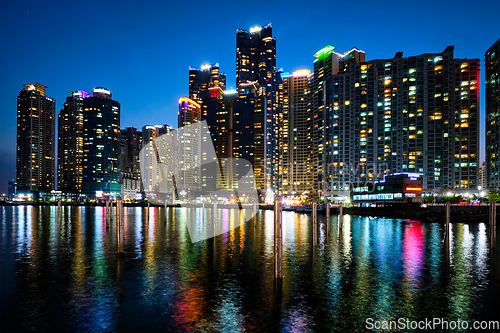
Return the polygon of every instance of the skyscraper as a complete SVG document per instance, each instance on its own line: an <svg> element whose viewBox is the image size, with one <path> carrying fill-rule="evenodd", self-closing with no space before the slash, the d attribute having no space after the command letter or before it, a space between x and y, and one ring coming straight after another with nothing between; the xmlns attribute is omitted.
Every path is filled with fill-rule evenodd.
<svg viewBox="0 0 500 333"><path fill-rule="evenodd" d="M24 85L24 89L20 91L17 101L17 181L18 193L36 196L47 193L54 189L55 181L55 100L45 95L46 86L36 83Z"/></svg>
<svg viewBox="0 0 500 333"><path fill-rule="evenodd" d="M201 186L201 149L202 145L201 138L202 127L193 126L187 127L183 131L182 127L192 125L201 121L201 105L189 98L185 97L179 99L178 125L177 140L178 149L177 158L177 174L176 185L179 192L183 194L182 196L194 198L200 194Z"/></svg>
<svg viewBox="0 0 500 333"><path fill-rule="evenodd" d="M124 150L120 157L121 161L120 167L121 171L136 173L140 173L140 167L138 159L139 153L142 146L142 133L133 127L128 127L124 129L121 129L121 141L123 142Z"/></svg>
<svg viewBox="0 0 500 333"><path fill-rule="evenodd" d="M11 200L15 198L17 194L17 184L16 180L13 179L8 182L8 199Z"/></svg>
<svg viewBox="0 0 500 333"><path fill-rule="evenodd" d="M486 187L500 189L500 38L485 52L485 85L486 119L486 178Z"/></svg>
<svg viewBox="0 0 500 333"><path fill-rule="evenodd" d="M142 183L140 175L139 153L142 147L142 133L133 127L129 127L121 130L121 138L120 146L121 150L120 159L120 171L121 193L123 199L138 199L142 198L141 194L142 190Z"/></svg>
<svg viewBox="0 0 500 333"><path fill-rule="evenodd" d="M256 94L264 97L264 119L263 156L262 161L254 161L262 164L254 164L254 171L262 168L264 187L268 190L280 191L281 181L279 177L279 169L281 165L280 143L282 131L281 127L282 113L282 90L281 74L276 67L276 38L272 36L272 25L270 23L262 27L256 26L248 30L237 29L236 76L237 92L243 96L250 85L256 86Z"/></svg>
<svg viewBox="0 0 500 333"><path fill-rule="evenodd" d="M120 103L112 99L112 94L110 90L102 87L97 87L93 89L93 97L83 98L83 172L82 193L91 198L106 196L119 196L121 191L120 180Z"/></svg>
<svg viewBox="0 0 500 333"><path fill-rule="evenodd" d="M283 75L283 143L282 147L283 155L283 161L282 172L283 176L282 185L284 195L298 195L315 192L314 175L316 171L316 165L311 162L311 153L314 149L312 142L310 127L311 109L311 74L309 70L300 70L289 74L287 73Z"/></svg>
<svg viewBox="0 0 500 333"><path fill-rule="evenodd" d="M219 65L220 64L216 63L211 65L208 64L204 65L200 69L193 67L189 66L189 98L193 100L199 104L202 104L205 98L209 97L210 93L209 88L219 87L223 90L227 89L226 88L226 74L220 72Z"/></svg>
<svg viewBox="0 0 500 333"><path fill-rule="evenodd" d="M148 145L161 135L169 133L172 129L172 127L168 125L147 125L142 127L142 143L140 163L142 184L146 196L151 199L158 199L156 196L159 191L159 183L161 182L159 164L168 164L167 162L176 158L174 152L170 150L177 145L176 141L167 143L167 147L158 147L154 144Z"/></svg>
<svg viewBox="0 0 500 333"><path fill-rule="evenodd" d="M423 174L423 188L428 191L441 187L455 188L464 192L476 190L479 146L478 136L479 102L478 80L479 72L479 59L454 59L453 47L449 46L442 53L430 53L404 58L400 51L394 58L355 63L345 71L332 76L331 90L333 109L330 126L326 140L332 142L326 152L326 190L333 195L345 195L351 182L371 182L383 179L385 174L403 172Z"/></svg>
<svg viewBox="0 0 500 333"><path fill-rule="evenodd" d="M81 192L83 176L83 125L84 121L83 116L83 100L89 96L88 92L80 90L70 92L71 96L67 96L63 109L60 110L58 118L58 189L66 193L78 194Z"/></svg>
<svg viewBox="0 0 500 333"><path fill-rule="evenodd" d="M352 48L343 54L335 51L333 46L328 45L315 54L314 66L314 70L312 78L312 110L309 120L310 133L313 148L310 153L310 160L314 165L316 172L313 181L313 191L328 193L330 190L327 185L331 180L330 160L333 149L331 148L337 143L332 140L335 124L338 120L333 111L332 76L347 71L354 64L365 61L365 53L355 47Z"/></svg>

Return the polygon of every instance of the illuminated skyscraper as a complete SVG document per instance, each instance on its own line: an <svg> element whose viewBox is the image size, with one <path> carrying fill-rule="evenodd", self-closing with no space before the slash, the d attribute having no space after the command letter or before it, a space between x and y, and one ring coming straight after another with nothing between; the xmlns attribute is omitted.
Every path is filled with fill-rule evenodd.
<svg viewBox="0 0 500 333"><path fill-rule="evenodd" d="M93 97L83 98L83 172L82 193L91 198L105 196L119 196L121 191L120 180L120 103L112 99L111 91L102 87L97 87L93 89Z"/></svg>
<svg viewBox="0 0 500 333"><path fill-rule="evenodd" d="M226 74L220 72L219 65L218 63L210 65L208 64L202 66L201 69L189 66L189 98L193 100L199 104L202 104L203 100L210 95L209 88L219 87L223 90L227 89L226 88Z"/></svg>
<svg viewBox="0 0 500 333"><path fill-rule="evenodd" d="M354 47L343 54L334 51L334 47L328 45L315 54L314 67L314 72L312 78L312 110L309 120L309 127L311 131L312 149L309 159L314 165L316 170L313 182L315 192L328 192L328 183L331 179L330 161L329 160L334 149L331 148L336 144L332 140L335 123L338 123L338 116L334 116L332 101L332 76L347 71L353 64L365 61L365 53Z"/></svg>
<svg viewBox="0 0 500 333"><path fill-rule="evenodd" d="M20 91L17 101L17 184L18 194L30 194L36 197L40 194L47 193L54 189L55 183L55 100L45 95L45 91L46 87L38 83L26 84L24 89Z"/></svg>
<svg viewBox="0 0 500 333"><path fill-rule="evenodd" d="M500 38L485 52L485 66L486 70L485 75L486 127L486 187L500 189Z"/></svg>
<svg viewBox="0 0 500 333"><path fill-rule="evenodd" d="M88 92L80 90L70 92L71 96L67 96L63 109L60 110L58 118L58 190L68 193L79 194L82 188L83 170L83 125L84 121L83 116L83 100L89 96Z"/></svg>
<svg viewBox="0 0 500 333"><path fill-rule="evenodd" d="M201 145L202 147L201 134L202 128L195 126L186 127L183 131L182 127L201 122L201 105L189 98L185 97L179 99L178 126L179 130L177 136L178 153L177 154L177 175L176 184L178 191L182 197L189 198L194 198L200 194L201 186Z"/></svg>
<svg viewBox="0 0 500 333"><path fill-rule="evenodd" d="M139 154L142 147L142 133L133 127L129 127L121 130L121 139L120 146L121 150L120 159L120 171L121 189L122 197L125 199L138 199L142 197L140 192L142 192L142 184L140 174Z"/></svg>
<svg viewBox="0 0 500 333"><path fill-rule="evenodd" d="M281 74L276 67L276 39L272 35L272 27L270 23L262 27L256 26L249 30L237 29L236 72L237 91L241 97L245 95L245 91L251 84L257 88L256 95L264 97L264 134L262 160L256 160L255 162L263 165L253 164L254 170L263 169L264 188L279 192L281 184L278 171L281 165L280 155L282 108L281 104L282 90Z"/></svg>
<svg viewBox="0 0 500 333"><path fill-rule="evenodd" d="M121 130L121 140L123 144L123 151L120 157L121 160L120 169L125 172L140 173L140 167L138 159L139 153L142 146L142 133L133 127L128 127Z"/></svg>
<svg viewBox="0 0 500 333"><path fill-rule="evenodd" d="M174 152L169 150L176 145L176 142L171 142L165 147L158 147L155 145L147 145L160 136L169 133L172 129L172 127L168 125L147 125L142 128L142 143L141 154L145 157L140 160L141 176L144 191L147 197L156 199L156 193L158 193L160 178L160 170L157 163L166 163L168 159L173 160L176 158Z"/></svg>
<svg viewBox="0 0 500 333"><path fill-rule="evenodd" d="M311 113L311 74L309 70L300 70L290 74L286 73L283 77L283 92L284 96L283 107L283 167L282 171L283 177L283 195L300 195L308 192L311 193L315 192L314 185L314 175L316 172L315 164L311 163L311 153L314 148L312 142L311 131L309 130Z"/></svg>
<svg viewBox="0 0 500 333"><path fill-rule="evenodd" d="M346 70L331 77L332 116L328 117L331 128L325 130L327 143L325 172L327 176L325 194L346 195L350 184L354 182L371 182L383 179L385 174L403 172L423 174L423 187L427 192L439 187L452 187L464 192L477 190L477 174L479 147L478 131L479 127L479 59L454 59L453 49L452 45L440 53L430 53L404 58L401 51L394 58L355 63Z"/></svg>

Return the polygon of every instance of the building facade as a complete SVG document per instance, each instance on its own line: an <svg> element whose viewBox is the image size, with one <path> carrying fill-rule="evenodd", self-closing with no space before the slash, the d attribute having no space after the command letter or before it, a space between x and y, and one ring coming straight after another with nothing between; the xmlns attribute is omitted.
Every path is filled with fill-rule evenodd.
<svg viewBox="0 0 500 333"><path fill-rule="evenodd" d="M355 63L345 71L331 77L332 110L331 125L327 132L327 140L332 140L332 144L327 149L326 156L327 192L340 196L345 195L350 183L373 182L383 179L385 174L402 172L421 173L424 191L431 191L436 188L445 187L455 188L464 192L477 190L478 181L477 176L479 152L479 91L478 87L479 59L454 59L453 46L440 53L425 54L405 58L399 51L394 58Z"/></svg>
<svg viewBox="0 0 500 333"><path fill-rule="evenodd" d="M201 194L201 168L202 130L201 126L190 126L201 121L201 105L189 98L185 97L179 99L178 125L177 138L177 172L176 187L183 198L195 198ZM186 126L189 126L184 129L181 129Z"/></svg>
<svg viewBox="0 0 500 333"><path fill-rule="evenodd" d="M24 89L20 91L17 100L17 163L16 167L17 177L17 187L18 193L28 195L34 197L48 193L55 188L55 99L49 97L45 95L46 86L36 83L24 85Z"/></svg>
<svg viewBox="0 0 500 333"><path fill-rule="evenodd" d="M205 98L209 97L210 93L210 88L220 87L222 90L226 90L226 74L220 72L219 64L217 63L211 65L207 64L202 66L201 69L189 66L189 98L193 100L199 104L202 104Z"/></svg>
<svg viewBox="0 0 500 333"><path fill-rule="evenodd" d="M311 122L312 101L311 90L311 74L309 70L299 70L290 74L286 72L283 76L283 135L282 152L283 156L282 169L282 195L305 195L310 194L316 191L315 182L316 164L312 160L313 152L315 148L312 135L313 131L310 130Z"/></svg>
<svg viewBox="0 0 500 333"><path fill-rule="evenodd" d="M485 82L486 122L486 153L485 157L486 167L486 187L500 189L500 38L485 52Z"/></svg>
<svg viewBox="0 0 500 333"><path fill-rule="evenodd" d="M8 198L9 200L13 200L16 197L17 193L17 183L15 179L13 179L8 182Z"/></svg>
<svg viewBox="0 0 500 333"><path fill-rule="evenodd" d="M120 167L121 195L124 200L133 200L142 199L142 184L140 170L139 154L142 147L142 133L133 127L128 127L124 129L121 129L120 148L121 152L120 157Z"/></svg>
<svg viewBox="0 0 500 333"><path fill-rule="evenodd" d="M236 75L237 93L243 97L251 86L256 87L256 94L264 97L264 127L263 154L262 165L254 164L254 170L262 169L263 185L266 190L279 192L281 188L280 168L281 164L281 147L282 131L281 124L283 117L281 104L283 99L281 74L276 67L276 38L272 36L272 26L270 23L262 27L256 26L248 30L238 29L236 39L237 48L236 53Z"/></svg>
<svg viewBox="0 0 500 333"><path fill-rule="evenodd" d="M102 87L97 87L93 89L93 95L83 99L83 152L82 193L88 198L103 198L107 196L115 197L120 195L121 191L120 178L120 103L112 99L112 94L110 90Z"/></svg>
<svg viewBox="0 0 500 333"><path fill-rule="evenodd" d="M338 116L334 114L332 87L333 81L331 76L346 72L355 64L365 61L365 53L354 47L344 53L335 52L333 46L328 45L315 54L314 67L314 73L312 77L312 82L311 113L309 119L310 136L313 143L313 148L310 153L310 159L314 166L315 170L313 182L313 193L329 195L340 190L340 186L334 177L335 173L335 162L332 161L332 155L338 142L334 138ZM342 192L347 198L347 189L342 188Z"/></svg>
<svg viewBox="0 0 500 333"><path fill-rule="evenodd" d="M83 174L83 128L84 118L83 120L84 110L83 101L90 96L88 92L81 90L69 92L72 95L67 97L63 107L60 111L58 117L58 190L76 195L80 193L82 188Z"/></svg>
<svg viewBox="0 0 500 333"><path fill-rule="evenodd" d="M176 139L172 142L167 142L167 140L162 140L163 144L157 145L155 140L161 136L169 133L173 128L169 125L147 125L142 127L142 146L140 154L140 161L141 179L145 196L151 199L159 199L157 196L160 190L160 184L162 181L161 175L162 169L160 169L161 164L167 165L171 165L176 158L176 154L172 150L177 144Z"/></svg>

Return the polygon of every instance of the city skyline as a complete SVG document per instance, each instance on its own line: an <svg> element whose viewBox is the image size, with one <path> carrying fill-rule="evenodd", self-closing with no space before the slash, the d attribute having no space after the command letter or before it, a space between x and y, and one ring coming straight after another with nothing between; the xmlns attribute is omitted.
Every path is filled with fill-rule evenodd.
<svg viewBox="0 0 500 333"><path fill-rule="evenodd" d="M80 8L89 18L87 28L96 33L94 37L82 38L54 31L55 26L49 24L38 29L54 40L55 51L79 40L85 46L84 50L95 48L96 52L67 52L64 59L49 52L51 46L44 46L48 55L31 54L32 58L26 59L25 46L16 39L29 30L37 20L29 21L29 15L44 13L47 9L38 5L22 12L17 4L2 4L1 42L15 51L2 55L2 72L6 74L2 80L0 92L4 100L0 130L4 146L0 149L3 157L0 167L0 192L7 192L7 181L15 177L16 113L15 99L21 86L28 83L37 82L47 86L47 94L56 99L56 113L62 108L69 91L81 89L88 90L101 85L111 90L122 106L121 128L132 127L140 128L151 123L177 125L178 97L188 95L188 66L198 67L206 63L219 63L221 71L228 76L227 88L235 88L235 29L246 29L271 22L277 41L277 67L289 72L305 68L313 70L313 54L329 43L341 52L355 46L366 52L366 61L389 58L399 51L404 52L405 56L413 56L428 52L439 52L449 45L455 45L455 58L481 58L480 84L481 88L480 119L481 161L484 161L484 52L499 38L495 34L499 29L487 29L486 23L488 15L494 15L495 10L484 10L482 20L470 14L482 37L455 29L455 34L446 33L451 29L439 28L441 24L425 22L437 31L434 35L417 34L416 41L412 43L397 37L402 35L401 31L390 31L396 41L382 45L376 41L385 41L379 27L372 33L361 32L362 28L351 34L337 34L338 29L318 33L322 24L315 21L316 27L296 20L296 28L281 16L264 14L236 22L232 17L218 29L218 40L208 37L198 47L195 42L189 46L201 52L180 52L175 56L168 52L163 55L141 53L140 31L157 26L159 21L141 26L139 18L128 31L104 30L105 26L92 27L92 23L112 8L105 4L95 13L85 8ZM196 39L195 30L201 31L202 22L186 32L168 32L161 38L166 41L187 36ZM99 40L110 34L111 41L118 39L119 53L112 53L113 42L105 44ZM458 9L436 3L434 9L442 6L449 10L449 24L459 24L451 20ZM163 50L162 40L151 37L154 45L146 50ZM117 13L130 16L133 10L126 6ZM178 49L173 41L165 50L172 52ZM64 12L71 9L58 9L59 17L66 19ZM103 45L108 45L110 49L100 53L96 51ZM140 9L155 17L153 8ZM496 5L492 2L484 2L484 8ZM392 10L403 14L404 10L401 6ZM16 17L20 23L26 23L22 28L13 21ZM141 20L149 16L141 12ZM299 11L285 8L284 12ZM460 7L460 3L455 2L453 7ZM159 4L158 10L165 10ZM433 15L424 13L430 19ZM306 10L304 18L310 13ZM46 71L55 73L50 76Z"/></svg>

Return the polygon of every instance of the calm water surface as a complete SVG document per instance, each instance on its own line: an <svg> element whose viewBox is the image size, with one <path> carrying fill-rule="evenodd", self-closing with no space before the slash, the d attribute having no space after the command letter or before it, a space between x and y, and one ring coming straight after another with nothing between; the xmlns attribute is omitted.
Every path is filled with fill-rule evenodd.
<svg viewBox="0 0 500 333"><path fill-rule="evenodd" d="M443 224L392 219L345 216L343 229L339 232L336 216L332 216L328 227L325 216L319 216L318 243L312 243L312 222L309 216L288 212L283 212L284 260L283 265L284 277L281 287L275 283L273 256L273 211L259 211L254 225L253 220L223 235L192 244L185 221L211 218L211 209L178 208L149 208L125 208L123 232L124 254L117 255L117 230L114 222L107 226L103 207L63 207L60 213L56 207L0 207L0 332L19 331L55 332L59 331L122 332L182 331L243 332L315 331L364 332L366 318L377 320L422 320L435 317L451 320L499 320L500 304L499 241L492 242L490 230L485 223L453 224L450 244L446 247ZM230 225L240 217L238 211L219 209L219 218Z"/></svg>

